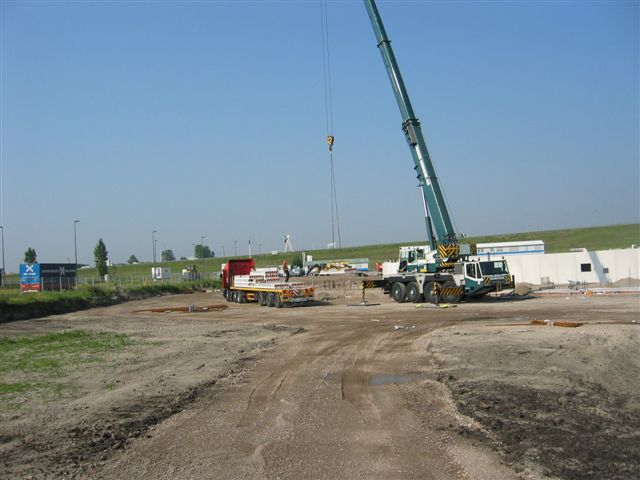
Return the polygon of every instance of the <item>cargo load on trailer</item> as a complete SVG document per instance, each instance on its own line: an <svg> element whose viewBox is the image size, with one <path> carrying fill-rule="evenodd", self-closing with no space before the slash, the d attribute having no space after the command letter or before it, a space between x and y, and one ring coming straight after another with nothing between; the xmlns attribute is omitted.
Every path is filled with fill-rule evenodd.
<svg viewBox="0 0 640 480"><path fill-rule="evenodd" d="M256 269L254 259L234 259L223 266L222 281L223 294L227 301L239 303L256 302L263 306L280 307L287 305L302 305L310 303L314 300L315 287L302 282L292 282L284 281L279 275L276 267Z"/></svg>

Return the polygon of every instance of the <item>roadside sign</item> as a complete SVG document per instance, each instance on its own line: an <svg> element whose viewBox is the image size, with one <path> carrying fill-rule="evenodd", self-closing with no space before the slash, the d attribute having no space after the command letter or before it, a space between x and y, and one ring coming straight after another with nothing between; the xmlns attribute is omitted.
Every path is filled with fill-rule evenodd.
<svg viewBox="0 0 640 480"><path fill-rule="evenodd" d="M21 292L37 292L41 290L40 264L34 263L36 264L20 264L19 274L20 278L20 284Z"/></svg>

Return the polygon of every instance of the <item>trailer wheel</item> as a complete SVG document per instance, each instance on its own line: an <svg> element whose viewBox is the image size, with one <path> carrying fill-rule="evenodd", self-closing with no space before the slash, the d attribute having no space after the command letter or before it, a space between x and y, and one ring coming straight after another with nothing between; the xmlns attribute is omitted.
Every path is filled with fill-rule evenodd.
<svg viewBox="0 0 640 480"><path fill-rule="evenodd" d="M256 302L257 303L261 305L262 303L262 292L258 292L254 294L254 299Z"/></svg>
<svg viewBox="0 0 640 480"><path fill-rule="evenodd" d="M274 295L274 302L273 306L277 308L281 308L283 305L282 300L280 294L276 293Z"/></svg>
<svg viewBox="0 0 640 480"><path fill-rule="evenodd" d="M462 293L451 293L451 289L457 292L460 292L460 288L456 284L454 281L450 280L443 284L442 288L443 288L442 300L447 303L451 303L454 304L459 303L462 297Z"/></svg>
<svg viewBox="0 0 640 480"><path fill-rule="evenodd" d="M402 303L406 301L406 285L400 282L394 282L391 288L391 295L394 300L399 303Z"/></svg>
<svg viewBox="0 0 640 480"><path fill-rule="evenodd" d="M422 294L420 293L418 284L415 282L410 282L406 288L406 297L408 302L415 303L422 301Z"/></svg>
<svg viewBox="0 0 640 480"><path fill-rule="evenodd" d="M264 292L260 292L261 297L260 300L260 305L263 306L267 306L268 300L268 293Z"/></svg>
<svg viewBox="0 0 640 480"><path fill-rule="evenodd" d="M267 306L272 307L274 306L275 302L275 294L272 292L267 294Z"/></svg>
<svg viewBox="0 0 640 480"><path fill-rule="evenodd" d="M246 303L247 299L246 292L238 292L238 303Z"/></svg>
<svg viewBox="0 0 640 480"><path fill-rule="evenodd" d="M424 295L426 301L433 304L437 303L439 292L437 295L434 291L434 286L439 290L443 287L437 282L426 282L423 289Z"/></svg>

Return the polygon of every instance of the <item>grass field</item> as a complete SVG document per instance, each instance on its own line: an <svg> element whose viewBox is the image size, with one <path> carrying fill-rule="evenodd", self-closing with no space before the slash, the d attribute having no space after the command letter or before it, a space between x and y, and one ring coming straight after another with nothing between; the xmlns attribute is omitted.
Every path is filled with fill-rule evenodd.
<svg viewBox="0 0 640 480"><path fill-rule="evenodd" d="M110 333L90 333L83 331L70 331L53 334L12 338L0 338L0 399L3 403L10 404L14 394L35 394L44 398L53 395L59 396L74 392L77 387L67 378L73 367L91 362L100 362L108 354L134 344L127 336Z"/></svg>
<svg viewBox="0 0 640 480"><path fill-rule="evenodd" d="M492 235L466 238L465 242L473 243L528 240L544 240L546 253L557 253L568 252L570 248L582 247L591 250L603 250L629 247L633 244L640 245L640 224L606 226ZM378 262L397 258L399 245L421 245L426 243L425 238L401 243L347 247L340 249L309 250L304 253L313 256L314 260L357 258L369 258L371 268ZM129 278L135 278L138 283L145 278L149 280L151 263L143 263L135 265L118 265L110 268L109 274L113 278L120 278L120 283L127 285ZM217 257L205 260L164 262L157 264L171 268L174 275L178 275L184 266L195 263L199 271L210 274L219 271L222 263L226 263L230 257ZM274 255L270 254L254 255L257 267L262 267L279 265L285 258L290 266L301 260L301 252ZM79 281L90 281L97 278L95 267L79 270ZM7 283L18 284L17 275L7 274Z"/></svg>
<svg viewBox="0 0 640 480"><path fill-rule="evenodd" d="M58 292L49 291L32 294L23 294L16 288L7 288L0 291L0 323L2 322L60 314L91 308L116 304L124 301L140 299L158 295L188 293L201 288L201 284L184 282L180 284L173 284L163 283L137 286L130 288L121 288L112 284L103 284L99 286L82 286L75 290L65 290ZM220 282L218 280L209 285L218 286Z"/></svg>

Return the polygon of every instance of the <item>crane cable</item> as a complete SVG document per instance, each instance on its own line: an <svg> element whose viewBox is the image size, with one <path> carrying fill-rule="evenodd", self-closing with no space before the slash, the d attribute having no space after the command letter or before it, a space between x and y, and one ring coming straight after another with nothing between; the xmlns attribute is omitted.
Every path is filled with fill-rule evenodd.
<svg viewBox="0 0 640 480"><path fill-rule="evenodd" d="M337 229L338 243L339 249L341 249L341 242L340 225L335 178L335 173L333 155L333 147L335 139L333 135L333 123L331 77L329 41L327 10L327 4L326 0L321 0L320 4L321 16L322 43L323 55L324 98L325 104L325 115L327 135L326 140L329 148L330 166L330 185L331 207L331 217L332 245L335 249L335 234Z"/></svg>

